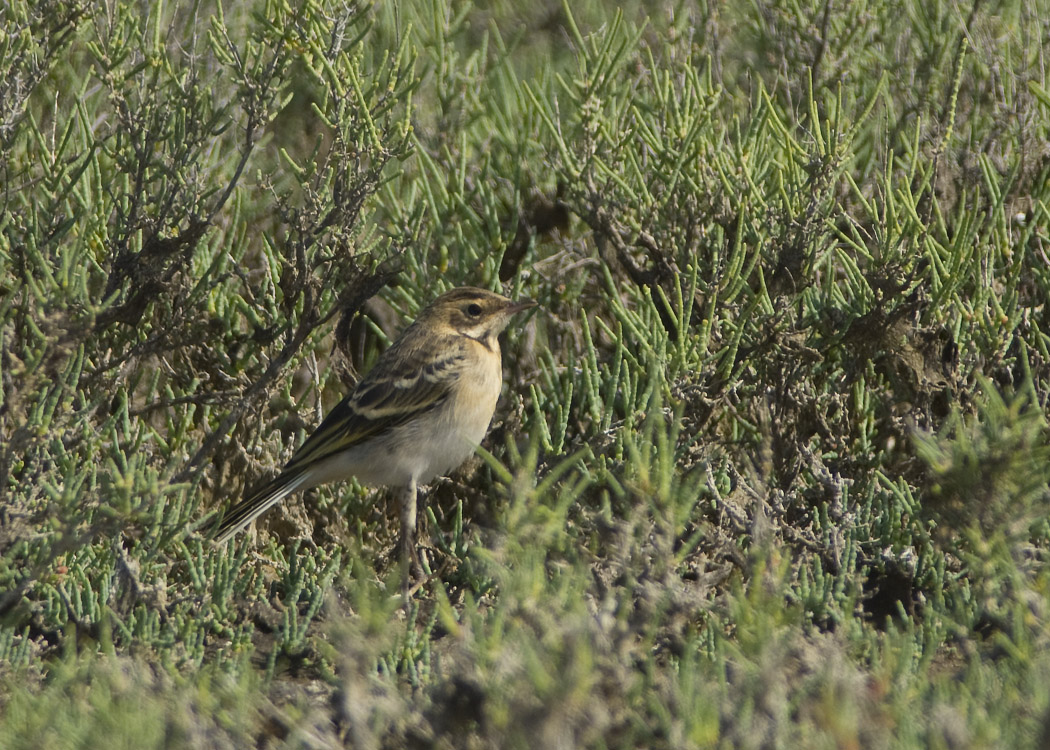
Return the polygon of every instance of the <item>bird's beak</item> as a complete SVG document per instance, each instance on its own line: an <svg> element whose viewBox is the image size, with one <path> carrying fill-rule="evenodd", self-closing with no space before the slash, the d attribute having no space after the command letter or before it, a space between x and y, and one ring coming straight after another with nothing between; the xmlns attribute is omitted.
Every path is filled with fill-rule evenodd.
<svg viewBox="0 0 1050 750"><path fill-rule="evenodd" d="M536 307L538 303L530 299L523 299L509 305L504 311L506 315L510 316L522 311Z"/></svg>
<svg viewBox="0 0 1050 750"><path fill-rule="evenodd" d="M520 299L515 303L511 303L503 312L507 317L518 314L523 310L530 310L538 304L532 299Z"/></svg>

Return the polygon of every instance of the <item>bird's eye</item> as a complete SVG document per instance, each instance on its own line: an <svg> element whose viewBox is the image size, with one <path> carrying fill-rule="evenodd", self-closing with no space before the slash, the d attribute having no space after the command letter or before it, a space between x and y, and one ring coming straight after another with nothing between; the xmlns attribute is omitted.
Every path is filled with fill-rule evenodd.
<svg viewBox="0 0 1050 750"><path fill-rule="evenodd" d="M466 312L472 317L477 317L482 313L482 309L480 305L476 303L472 303L466 307Z"/></svg>

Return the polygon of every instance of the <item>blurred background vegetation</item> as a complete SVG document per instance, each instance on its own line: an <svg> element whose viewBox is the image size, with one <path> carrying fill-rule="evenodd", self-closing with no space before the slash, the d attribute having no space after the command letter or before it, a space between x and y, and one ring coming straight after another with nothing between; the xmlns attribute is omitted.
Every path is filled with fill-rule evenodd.
<svg viewBox="0 0 1050 750"><path fill-rule="evenodd" d="M13 0L0 8L0 747L743 747L1042 747L1050 744L1050 530L1048 177L1050 8L1045 2L659 3L403 3ZM424 303L460 283L536 298L543 310L504 336L506 388L481 456L428 491L429 580L406 609L398 598L397 513L386 493L347 484L294 497L224 549L207 541L211 514L275 471Z"/></svg>

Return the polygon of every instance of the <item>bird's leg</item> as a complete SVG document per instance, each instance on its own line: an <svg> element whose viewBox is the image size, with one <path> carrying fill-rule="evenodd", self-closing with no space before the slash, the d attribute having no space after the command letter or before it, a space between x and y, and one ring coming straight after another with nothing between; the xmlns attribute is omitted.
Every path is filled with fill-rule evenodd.
<svg viewBox="0 0 1050 750"><path fill-rule="evenodd" d="M404 488L400 500L401 526L401 555L404 572L404 587L406 591L410 588L412 580L417 573L422 577L422 567L419 560L415 544L415 535L417 520L417 485L413 479L408 486Z"/></svg>

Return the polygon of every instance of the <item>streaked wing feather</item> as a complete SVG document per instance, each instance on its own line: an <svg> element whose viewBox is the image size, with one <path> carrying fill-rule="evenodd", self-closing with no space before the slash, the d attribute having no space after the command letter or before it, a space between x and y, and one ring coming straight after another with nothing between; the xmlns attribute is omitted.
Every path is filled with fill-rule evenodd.
<svg viewBox="0 0 1050 750"><path fill-rule="evenodd" d="M448 342L432 342L424 347L412 347L413 339L406 337L382 356L375 366L358 384L354 391L334 408L295 454L285 468L286 472L302 468L329 457L376 436L437 406L446 400L460 374L465 358L464 348L452 336ZM443 356L436 360L429 353L443 351Z"/></svg>

